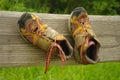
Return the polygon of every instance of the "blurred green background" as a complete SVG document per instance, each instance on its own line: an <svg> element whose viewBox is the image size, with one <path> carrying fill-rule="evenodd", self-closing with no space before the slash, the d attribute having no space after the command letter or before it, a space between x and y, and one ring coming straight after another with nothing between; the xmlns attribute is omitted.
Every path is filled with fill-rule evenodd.
<svg viewBox="0 0 120 80"><path fill-rule="evenodd" d="M68 14L76 7L81 6L85 8L88 12L89 14L96 15L120 15L120 0L0 0L0 9L3 10L18 11L25 11L34 12L49 13L58 13L56 14L61 13L59 14L64 13L68 13Z"/></svg>
<svg viewBox="0 0 120 80"><path fill-rule="evenodd" d="M120 80L120 63L118 62L108 62L106 63L100 63L93 65L77 65L65 66L63 70L61 67L61 65L59 66L50 66L48 71L47 74L44 74L44 66L23 67L5 68L0 68L0 80ZM47 13L62 14L70 14L71 11L76 7L81 6L85 8L91 16L92 15L120 15L120 0L0 0L0 10L12 11L29 12Z"/></svg>

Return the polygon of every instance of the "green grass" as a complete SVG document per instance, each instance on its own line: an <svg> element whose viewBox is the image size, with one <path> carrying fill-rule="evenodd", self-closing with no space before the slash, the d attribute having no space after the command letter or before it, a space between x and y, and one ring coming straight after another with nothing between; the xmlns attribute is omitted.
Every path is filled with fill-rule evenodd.
<svg viewBox="0 0 120 80"><path fill-rule="evenodd" d="M49 67L49 71L45 74L44 73L44 67L34 66L36 67L28 67L6 68L0 68L0 80L120 80L120 63L118 62L113 62L115 63L111 62L113 63L100 63L93 65L79 65L69 66L65 66L63 70L61 66L59 66Z"/></svg>

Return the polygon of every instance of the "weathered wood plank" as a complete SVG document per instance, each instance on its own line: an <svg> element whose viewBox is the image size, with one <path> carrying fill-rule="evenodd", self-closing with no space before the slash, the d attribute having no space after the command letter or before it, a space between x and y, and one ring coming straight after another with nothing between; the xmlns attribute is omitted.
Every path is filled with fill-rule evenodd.
<svg viewBox="0 0 120 80"><path fill-rule="evenodd" d="M26 43L20 36L17 29L17 23L18 19L22 14L24 12L14 12L4 11L0 11L0 67L18 66L33 65L45 65L46 53L38 48ZM101 59L101 62L114 61L120 61L120 16L96 16L90 15L90 20L92 25L95 32L98 36L100 40L102 45L99 55ZM73 44L73 42L67 28L68 20L70 15L46 14L34 13L37 15L46 22L49 26L53 28L67 37L72 44ZM78 64L75 60L73 56L65 63L68 65ZM55 65L61 64L60 59L54 58L52 58L52 64ZM58 28L59 26L60 28L60 29Z"/></svg>

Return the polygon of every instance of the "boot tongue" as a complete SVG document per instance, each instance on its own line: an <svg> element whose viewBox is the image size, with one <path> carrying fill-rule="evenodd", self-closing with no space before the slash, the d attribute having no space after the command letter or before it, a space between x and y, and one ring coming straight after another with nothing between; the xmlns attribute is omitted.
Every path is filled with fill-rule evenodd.
<svg viewBox="0 0 120 80"><path fill-rule="evenodd" d="M92 46L95 46L95 42L91 40L91 41L88 42L88 48Z"/></svg>

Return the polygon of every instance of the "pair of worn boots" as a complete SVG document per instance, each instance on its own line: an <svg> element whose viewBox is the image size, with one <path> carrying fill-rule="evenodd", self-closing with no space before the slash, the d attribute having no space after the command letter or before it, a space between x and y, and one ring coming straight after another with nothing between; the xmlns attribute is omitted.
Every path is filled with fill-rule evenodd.
<svg viewBox="0 0 120 80"><path fill-rule="evenodd" d="M99 41L93 31L90 24L88 17L88 15L85 9L81 7L76 7L72 12L68 24L69 22L68 27L69 31L72 36L74 40L74 51L71 45L67 39L61 34L60 34L56 31L49 27L48 26L47 24L43 23L43 21L36 16L36 15L28 13L24 13L20 18L18 22L19 30L22 37L27 41L33 44L34 45L39 47L45 51L47 51L46 61L46 65L45 72L47 72L48 67L50 63L50 57L53 55L59 56L61 59L63 63L65 61L72 56L73 52L74 52L74 53L76 60L85 64L91 64L96 63L100 60L99 59L97 54L100 47L100 45Z"/></svg>

